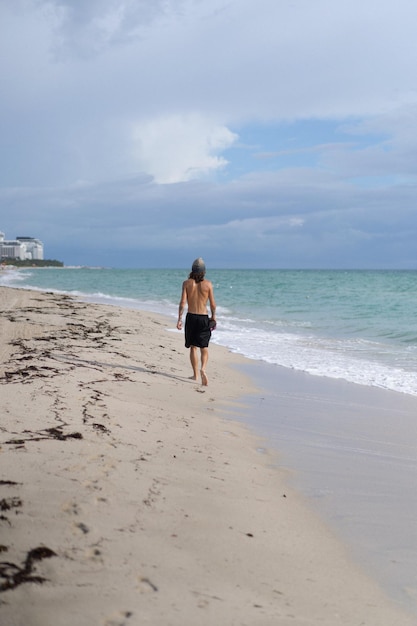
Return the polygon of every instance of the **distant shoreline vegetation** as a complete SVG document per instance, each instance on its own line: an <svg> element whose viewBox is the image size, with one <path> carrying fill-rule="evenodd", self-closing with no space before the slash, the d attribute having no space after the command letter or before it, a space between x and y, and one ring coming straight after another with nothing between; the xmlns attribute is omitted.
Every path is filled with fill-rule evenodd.
<svg viewBox="0 0 417 626"><path fill-rule="evenodd" d="M27 259L23 260L17 259L8 259L6 258L1 260L1 265L12 266L20 268L25 267L63 267L64 263L60 261L56 260L45 259L39 260Z"/></svg>

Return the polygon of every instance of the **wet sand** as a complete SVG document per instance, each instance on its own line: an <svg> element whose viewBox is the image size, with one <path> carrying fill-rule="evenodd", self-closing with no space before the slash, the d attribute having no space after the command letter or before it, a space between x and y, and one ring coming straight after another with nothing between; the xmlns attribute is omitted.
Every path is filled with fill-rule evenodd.
<svg viewBox="0 0 417 626"><path fill-rule="evenodd" d="M415 495L417 484L417 397L380 388L363 386L336 379L315 376L259 362L252 362L239 367L258 385L259 393L245 399L245 407L240 408L237 418L250 425L256 424L256 430L271 446L280 450L280 468L291 468L291 484L307 496L310 504L350 547L357 561L384 586L388 593L414 614L417 624L417 501Z"/></svg>
<svg viewBox="0 0 417 626"><path fill-rule="evenodd" d="M0 462L0 623L9 626L111 626L282 625L411 626L416 620L402 611L354 562L349 551L289 485L288 472L278 469L277 453L266 450L264 441L234 419L243 395L257 390L238 366L243 360L214 344L210 349L208 388L189 380L190 368L181 333L170 332L170 320L146 313L80 302L63 295L0 288L0 397L1 419Z"/></svg>

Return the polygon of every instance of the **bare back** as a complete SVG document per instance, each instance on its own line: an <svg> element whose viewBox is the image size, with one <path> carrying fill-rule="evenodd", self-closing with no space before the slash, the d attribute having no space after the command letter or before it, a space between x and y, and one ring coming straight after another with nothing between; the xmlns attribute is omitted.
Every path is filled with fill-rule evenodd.
<svg viewBox="0 0 417 626"><path fill-rule="evenodd" d="M196 314L207 314L207 303L209 300L210 304L211 312L215 311L215 303L213 294L212 283L205 279L198 283L194 280L190 278L183 283L182 301L184 305L186 300L188 304L188 312Z"/></svg>

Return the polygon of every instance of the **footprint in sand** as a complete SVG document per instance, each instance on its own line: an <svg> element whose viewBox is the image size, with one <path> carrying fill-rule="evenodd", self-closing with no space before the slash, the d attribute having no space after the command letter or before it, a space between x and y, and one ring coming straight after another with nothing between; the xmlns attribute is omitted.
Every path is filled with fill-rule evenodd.
<svg viewBox="0 0 417 626"><path fill-rule="evenodd" d="M147 577L143 576L144 577L138 577L138 590L142 593L157 592L158 590L157 586Z"/></svg>
<svg viewBox="0 0 417 626"><path fill-rule="evenodd" d="M128 626L128 621L134 614L130 611L122 611L108 618L103 622L103 626Z"/></svg>
<svg viewBox="0 0 417 626"><path fill-rule="evenodd" d="M75 523L74 526L76 529L80 531L84 534L88 534L90 531L89 527L85 524L82 522L78 522L80 523Z"/></svg>
<svg viewBox="0 0 417 626"><path fill-rule="evenodd" d="M96 546L92 546L85 551L85 557L89 560L94 562L103 564L104 562L101 550Z"/></svg>
<svg viewBox="0 0 417 626"><path fill-rule="evenodd" d="M74 515L78 515L79 513L79 509L77 503L73 501L69 501L62 504L61 509L63 512L68 513Z"/></svg>

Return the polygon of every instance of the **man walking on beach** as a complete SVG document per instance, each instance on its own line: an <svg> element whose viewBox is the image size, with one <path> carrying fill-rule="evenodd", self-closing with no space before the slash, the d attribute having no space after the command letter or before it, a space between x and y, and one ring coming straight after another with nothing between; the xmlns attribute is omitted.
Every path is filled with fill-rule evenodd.
<svg viewBox="0 0 417 626"><path fill-rule="evenodd" d="M211 334L211 328L215 328L216 318L216 306L212 283L205 279L206 266L201 256L193 262L191 272L188 279L183 282L181 298L179 305L177 328L182 330L182 318L186 303L188 307L185 324L185 346L190 349L190 359L193 371L192 380L198 380L198 349L200 349L201 366L200 370L202 385L207 386L208 382L206 367L208 360L208 347ZM207 301L210 305L211 317L210 321L207 312Z"/></svg>

